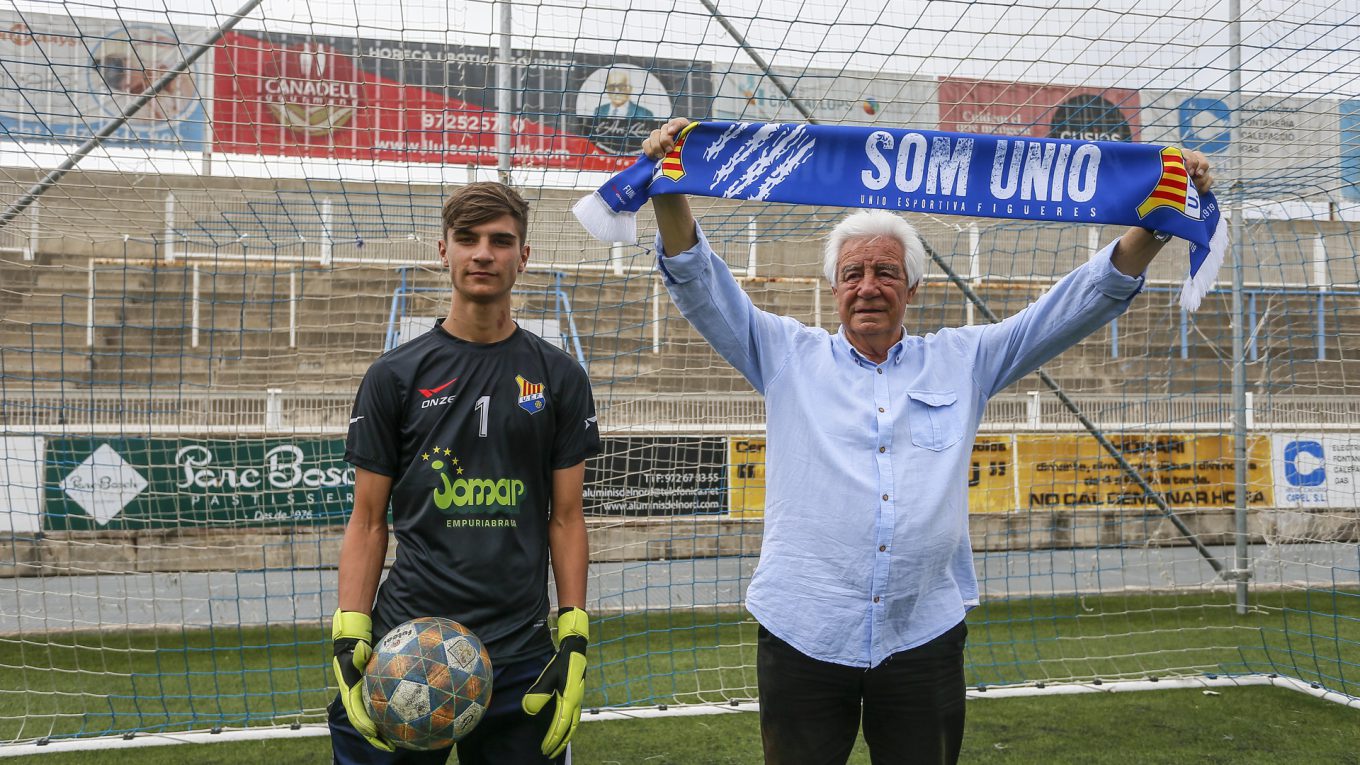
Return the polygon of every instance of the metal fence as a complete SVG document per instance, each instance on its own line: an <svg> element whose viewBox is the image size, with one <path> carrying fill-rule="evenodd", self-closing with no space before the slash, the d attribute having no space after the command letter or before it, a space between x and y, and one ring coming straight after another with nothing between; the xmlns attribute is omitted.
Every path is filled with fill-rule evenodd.
<svg viewBox="0 0 1360 765"><path fill-rule="evenodd" d="M9 389L0 405L0 432L21 433L161 436L187 434L222 436L301 433L338 434L346 432L353 392L322 394L269 389L257 392L105 391L94 389ZM756 395L702 395L654 394L640 397L608 397L597 402L602 432L759 434L765 431L764 401ZM1224 394L1141 399L1073 395L1075 404L1102 429L1120 431L1230 431L1231 399ZM1248 428L1263 431L1360 429L1360 396L1275 395L1248 395ZM1033 391L1023 395L1005 394L990 400L982 432L1035 431L1080 431L1082 427L1054 396Z"/></svg>

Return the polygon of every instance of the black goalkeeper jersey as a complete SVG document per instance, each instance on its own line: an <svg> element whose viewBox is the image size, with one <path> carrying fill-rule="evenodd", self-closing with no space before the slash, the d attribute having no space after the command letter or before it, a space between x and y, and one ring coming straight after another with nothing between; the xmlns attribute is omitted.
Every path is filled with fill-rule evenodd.
<svg viewBox="0 0 1360 765"><path fill-rule="evenodd" d="M484 642L494 662L511 662L552 648L547 625L548 527L553 470L570 467L599 452L600 440L588 378L575 359L522 328L498 343L482 344L458 340L443 329L441 319L434 329L381 356L364 375L351 415L345 457L353 465L394 478L391 499L392 524L397 543L395 560L377 595L373 613L374 640L407 619L441 615L466 625Z"/></svg>

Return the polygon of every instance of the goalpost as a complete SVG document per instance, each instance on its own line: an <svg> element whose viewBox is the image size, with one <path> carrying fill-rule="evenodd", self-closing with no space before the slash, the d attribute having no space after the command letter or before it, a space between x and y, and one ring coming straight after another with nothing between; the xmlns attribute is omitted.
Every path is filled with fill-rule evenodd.
<svg viewBox="0 0 1360 765"><path fill-rule="evenodd" d="M1328 2L1134 2L1084 9L981 2L883 3L765 0L575 3L256 3L134 2L112 6L15 0L0 14L0 510L0 755L93 739L263 729L280 733L321 723L332 694L327 621L334 608L339 542L354 483L342 447L353 394L367 365L447 311L447 281L434 266L441 199L470 180L506 179L530 200L532 261L515 294L515 320L578 359L593 381L605 451L587 466L586 500L592 556L588 609L595 618L586 717L749 709L756 700L755 627L742 602L760 551L764 493L764 404L674 310L654 268L648 208L640 216L641 244L593 242L571 216L572 203L635 158L642 136L672 115L750 122L800 121L1178 145L1209 154L1234 241L1218 285L1195 314L1176 307L1186 261L1180 244L1167 246L1130 313L993 399L973 452L968 521L983 604L969 615L968 680L972 696L1270 682L1350 705L1360 703L1360 136L1360 32L1353 14ZM907 328L917 334L1012 314L1120 232L1108 227L913 214L932 256ZM758 306L834 331L839 320L820 277L821 237L843 210L695 199L706 233Z"/></svg>

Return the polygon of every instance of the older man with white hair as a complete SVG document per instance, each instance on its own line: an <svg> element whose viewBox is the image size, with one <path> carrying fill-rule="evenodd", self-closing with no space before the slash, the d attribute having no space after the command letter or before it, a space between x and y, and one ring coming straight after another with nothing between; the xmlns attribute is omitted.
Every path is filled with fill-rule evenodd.
<svg viewBox="0 0 1360 765"><path fill-rule="evenodd" d="M957 763L963 737L965 613L980 602L968 535L966 477L974 441L987 399L1124 312L1143 285L1143 274L1167 237L1134 227L1021 311L998 324L951 328L923 336L906 333L904 314L920 288L926 252L914 228L897 214L861 210L845 217L828 236L825 267L842 325L835 334L757 309L710 247L682 195L653 197L658 224L658 263L675 304L707 341L765 397L768 415L765 525L761 559L748 589L747 608L760 624L757 661L762 736L766 763L846 763L861 725L874 763ZM663 159L688 121L678 117L650 134L642 149L650 159ZM1186 151L1185 165L1201 194L1213 184L1208 161L1198 152Z"/></svg>

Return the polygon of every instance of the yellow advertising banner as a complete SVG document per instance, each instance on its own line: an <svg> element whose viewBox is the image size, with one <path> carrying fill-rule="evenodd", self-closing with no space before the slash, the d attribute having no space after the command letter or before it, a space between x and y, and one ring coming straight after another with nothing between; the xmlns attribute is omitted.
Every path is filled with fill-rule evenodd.
<svg viewBox="0 0 1360 765"><path fill-rule="evenodd" d="M976 439L968 482L970 512L1006 512L1015 508L1014 459L1014 448L1011 436L983 436ZM766 439L762 438L729 438L728 482L730 514L734 517L762 517L765 498Z"/></svg>
<svg viewBox="0 0 1360 765"><path fill-rule="evenodd" d="M1066 433L1005 436L979 436L974 443L968 479L969 512L995 513L1015 510L1153 506L1153 502L1090 435ZM1235 501L1232 438L1216 435L1167 434L1110 435L1111 442L1154 488L1163 494L1173 509L1232 507ZM762 517L765 498L765 438L729 438L728 470L729 506L732 517ZM1248 470L1249 506L1274 506L1269 436L1249 437Z"/></svg>
<svg viewBox="0 0 1360 765"><path fill-rule="evenodd" d="M1062 509L1118 506L1147 507L1155 504L1089 434L1016 435L1017 478L1021 493L1019 509ZM1235 502L1235 471L1231 438L1217 435L1168 434L1110 435L1111 442L1152 487L1162 493L1171 507L1188 509L1232 507ZM1257 436L1248 438L1248 504L1252 506L1272 506L1273 496L1269 436Z"/></svg>
<svg viewBox="0 0 1360 765"><path fill-rule="evenodd" d="M765 497L765 485L766 439L762 437L747 438L730 438L728 466L729 512L732 517L763 517Z"/></svg>
<svg viewBox="0 0 1360 765"><path fill-rule="evenodd" d="M974 442L968 481L968 507L970 513L995 512L1008 512L1015 508L1015 477L1014 444L1011 436L978 436Z"/></svg>

